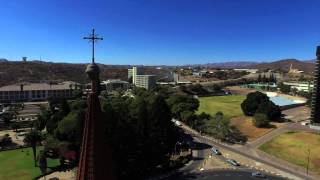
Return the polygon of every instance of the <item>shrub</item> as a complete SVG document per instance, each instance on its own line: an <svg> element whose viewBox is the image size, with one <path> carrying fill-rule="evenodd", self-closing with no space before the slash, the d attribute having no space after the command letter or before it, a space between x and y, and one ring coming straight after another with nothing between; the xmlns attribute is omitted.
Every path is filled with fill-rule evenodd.
<svg viewBox="0 0 320 180"><path fill-rule="evenodd" d="M279 120L281 116L281 111L279 106L275 105L272 101L267 101L269 102L264 102L260 104L256 112L256 113L265 114L268 118L268 119L273 121L275 120Z"/></svg>
<svg viewBox="0 0 320 180"><path fill-rule="evenodd" d="M254 126L259 127L268 127L269 125L269 120L266 114L258 113L257 112L254 116L253 122Z"/></svg>

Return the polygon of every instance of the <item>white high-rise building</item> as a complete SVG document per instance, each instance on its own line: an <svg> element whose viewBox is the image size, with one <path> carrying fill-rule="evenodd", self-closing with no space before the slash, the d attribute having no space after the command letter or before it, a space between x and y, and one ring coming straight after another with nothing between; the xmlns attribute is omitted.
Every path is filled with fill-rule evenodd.
<svg viewBox="0 0 320 180"><path fill-rule="evenodd" d="M135 86L140 87L147 89L150 89L156 86L156 76L154 75L136 75L135 82Z"/></svg>
<svg viewBox="0 0 320 180"><path fill-rule="evenodd" d="M131 78L132 76L132 84L136 85L135 86L143 88L148 89L152 88L156 86L156 76L154 75L140 75L140 72L138 68L136 67L131 68L133 69L128 69L128 78Z"/></svg>
<svg viewBox="0 0 320 180"><path fill-rule="evenodd" d="M136 84L136 76L138 75L137 71L137 67L133 67L132 70L132 83L135 84Z"/></svg>

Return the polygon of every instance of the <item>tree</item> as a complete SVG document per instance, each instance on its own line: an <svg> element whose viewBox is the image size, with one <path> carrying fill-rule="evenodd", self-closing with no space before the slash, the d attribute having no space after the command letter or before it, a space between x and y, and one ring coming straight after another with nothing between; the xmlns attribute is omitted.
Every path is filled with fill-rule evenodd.
<svg viewBox="0 0 320 180"><path fill-rule="evenodd" d="M85 118L85 111L83 110L79 110L77 111L73 111L71 112L59 122L55 131L55 134L58 139L62 141L67 141L77 145L80 145L82 137L83 126Z"/></svg>
<svg viewBox="0 0 320 180"><path fill-rule="evenodd" d="M15 132L17 132L20 127L21 126L17 123L13 123L12 125L11 123L11 128L14 129Z"/></svg>
<svg viewBox="0 0 320 180"><path fill-rule="evenodd" d="M40 132L37 130L32 130L28 133L27 133L24 139L24 142L28 144L32 147L34 159L34 163L35 167L37 166L36 153L36 149L37 143L41 141L42 140L42 136Z"/></svg>
<svg viewBox="0 0 320 180"><path fill-rule="evenodd" d="M196 118L195 114L193 113L195 112L189 111L182 111L180 117L181 115L181 121L185 122L186 124L191 126L192 127L193 127L193 123Z"/></svg>
<svg viewBox="0 0 320 180"><path fill-rule="evenodd" d="M248 116L253 116L261 103L270 101L267 95L264 94L260 92L256 91L257 92L250 93L248 94L246 99L241 103L241 107L244 114Z"/></svg>
<svg viewBox="0 0 320 180"><path fill-rule="evenodd" d="M10 134L5 134L5 135L1 137L0 135L0 146L4 146L9 145L12 143L12 138L8 135Z"/></svg>
<svg viewBox="0 0 320 180"><path fill-rule="evenodd" d="M210 114L208 114L204 112L203 112L199 114L198 117L199 118L205 120L209 120L211 118Z"/></svg>
<svg viewBox="0 0 320 180"><path fill-rule="evenodd" d="M147 102L142 97L138 96L131 104L131 116L135 119L136 123L137 121L136 130L138 134L143 136L147 135L148 127L148 117Z"/></svg>
<svg viewBox="0 0 320 180"><path fill-rule="evenodd" d="M5 112L7 113L3 113L2 118L5 124L7 124L7 125L11 123L11 121L13 118L13 114L11 113Z"/></svg>
<svg viewBox="0 0 320 180"><path fill-rule="evenodd" d="M258 79L258 83L261 83L262 82L262 78L260 73L259 72Z"/></svg>
<svg viewBox="0 0 320 180"><path fill-rule="evenodd" d="M214 119L218 121L222 121L224 118L224 114L220 111L218 111L215 115Z"/></svg>
<svg viewBox="0 0 320 180"><path fill-rule="evenodd" d="M70 107L66 99L62 99L60 106L60 110L63 115L66 116L70 111Z"/></svg>
<svg viewBox="0 0 320 180"><path fill-rule="evenodd" d="M268 120L280 120L281 115L281 111L279 106L275 105L272 101L268 101L266 102L262 102L259 106L256 112L256 113L265 114L267 116Z"/></svg>
<svg viewBox="0 0 320 180"><path fill-rule="evenodd" d="M174 125L172 121L170 120L172 119L170 110L163 97L162 97L158 95L153 95L150 99L150 104L148 110L150 125L150 132L149 137L152 141L152 147L150 147L153 154L157 154L159 157L155 158L154 156L154 165L159 164L161 164L167 161L166 154L170 153L172 150L175 144L177 139L177 135L175 134Z"/></svg>
<svg viewBox="0 0 320 180"><path fill-rule="evenodd" d="M64 116L63 117L62 113L57 112L53 114L47 122L46 125L46 129L48 133L49 134L53 134L55 129L57 128L58 124L58 122L62 120Z"/></svg>
<svg viewBox="0 0 320 180"><path fill-rule="evenodd" d="M50 118L50 112L49 114L48 110L44 109L41 109L40 115L38 115L37 119L34 124L35 128L40 131L42 131L46 126L47 122Z"/></svg>
<svg viewBox="0 0 320 180"><path fill-rule="evenodd" d="M218 112L213 119L213 121L211 121L210 128L208 129L208 133L215 137L215 138L232 143L240 142L241 143L245 142L247 139L246 137L242 135L240 131L234 126L230 125L230 121L227 119L223 118L223 114L220 112Z"/></svg>
<svg viewBox="0 0 320 180"><path fill-rule="evenodd" d="M262 78L262 82L265 83L267 82L267 79L265 73Z"/></svg>
<svg viewBox="0 0 320 180"><path fill-rule="evenodd" d="M212 88L214 92L214 93L218 93L222 91L222 87L221 86L217 84L214 84L213 83Z"/></svg>
<svg viewBox="0 0 320 180"><path fill-rule="evenodd" d="M269 125L269 120L266 114L258 113L257 112L254 116L253 121L253 123L255 126L260 128L261 127L268 127Z"/></svg>
<svg viewBox="0 0 320 180"><path fill-rule="evenodd" d="M43 150L41 150L38 156L38 161L40 170L43 175L47 173L47 161L46 156Z"/></svg>
<svg viewBox="0 0 320 180"><path fill-rule="evenodd" d="M281 83L277 86L279 87L281 92L286 94L290 93L291 89L291 86L290 85L286 85L282 83Z"/></svg>
<svg viewBox="0 0 320 180"><path fill-rule="evenodd" d="M191 96L184 95L180 95L176 94L178 95L173 95L168 98L167 101L168 104L174 117L180 119L181 117L181 113L185 111L189 111L194 112L198 109L199 105L199 101Z"/></svg>
<svg viewBox="0 0 320 180"><path fill-rule="evenodd" d="M118 175L122 179L144 179L149 173L154 171L159 165L166 166L170 158L169 154L173 151L177 138L176 128L171 120L172 119L170 110L162 94L154 91L143 91L136 93L135 98L123 97L119 97L111 96L101 99L102 109L105 115L106 135L105 140L109 142L113 150L114 159L117 163Z"/></svg>
<svg viewBox="0 0 320 180"><path fill-rule="evenodd" d="M188 86L189 92L191 92L193 94L199 95L203 95L208 94L208 91L200 84L194 84L196 85L192 85Z"/></svg>

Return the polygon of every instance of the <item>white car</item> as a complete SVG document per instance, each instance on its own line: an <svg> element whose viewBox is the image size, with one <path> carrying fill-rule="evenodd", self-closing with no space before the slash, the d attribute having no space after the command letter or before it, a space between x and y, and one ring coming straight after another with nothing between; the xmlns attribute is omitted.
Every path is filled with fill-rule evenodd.
<svg viewBox="0 0 320 180"><path fill-rule="evenodd" d="M252 175L254 177L262 178L266 178L266 175L260 172L253 172Z"/></svg>
<svg viewBox="0 0 320 180"><path fill-rule="evenodd" d="M232 165L235 166L240 166L240 164L236 161L232 159L228 159L227 162Z"/></svg>
<svg viewBox="0 0 320 180"><path fill-rule="evenodd" d="M180 121L175 121L176 126L181 126L182 125Z"/></svg>

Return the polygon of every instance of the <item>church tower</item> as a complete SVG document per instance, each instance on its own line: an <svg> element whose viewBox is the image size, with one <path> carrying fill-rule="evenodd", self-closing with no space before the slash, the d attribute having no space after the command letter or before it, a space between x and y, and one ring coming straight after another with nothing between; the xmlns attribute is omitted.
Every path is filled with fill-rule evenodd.
<svg viewBox="0 0 320 180"><path fill-rule="evenodd" d="M77 180L116 180L115 175L113 170L112 157L112 153L110 147L106 144L105 139L103 116L100 105L99 96L99 75L100 71L98 65L94 61L94 42L97 40L102 40L102 38L98 38L94 33L94 28L91 36L83 39L89 39L93 43L92 50L92 63L87 66L86 71L91 81L92 91L88 94L87 101L87 109L82 142L80 156L80 161L78 167Z"/></svg>

